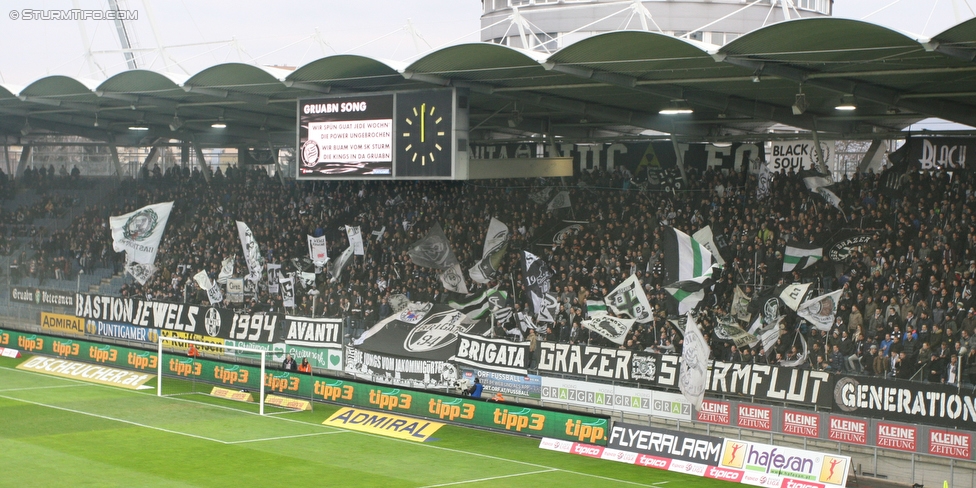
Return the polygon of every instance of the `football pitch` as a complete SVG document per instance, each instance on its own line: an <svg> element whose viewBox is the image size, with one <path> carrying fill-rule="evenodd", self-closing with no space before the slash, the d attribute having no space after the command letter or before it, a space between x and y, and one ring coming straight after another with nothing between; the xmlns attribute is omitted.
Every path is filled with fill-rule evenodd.
<svg viewBox="0 0 976 488"><path fill-rule="evenodd" d="M296 412L268 409L274 415L257 416L257 406L197 394L157 397L153 390L134 391L12 369L23 360L0 359L0 486L227 486L498 487L544 487L569 486L695 488L728 487L732 483L538 449L538 439L446 425L436 432L434 440L419 443L330 427L322 424L337 408L316 402L313 411ZM163 387L190 390L190 384L167 378Z"/></svg>

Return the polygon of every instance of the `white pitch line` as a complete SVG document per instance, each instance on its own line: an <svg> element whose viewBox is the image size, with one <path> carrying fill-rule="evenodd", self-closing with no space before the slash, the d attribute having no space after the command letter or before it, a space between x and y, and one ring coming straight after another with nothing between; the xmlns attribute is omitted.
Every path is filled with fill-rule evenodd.
<svg viewBox="0 0 976 488"><path fill-rule="evenodd" d="M550 469L528 472L505 475L475 479L454 482L431 485L427 485L420 488L432 488L450 486L494 480L508 478L544 473L556 471L559 470L555 468Z"/></svg>
<svg viewBox="0 0 976 488"><path fill-rule="evenodd" d="M340 429L354 434L363 435L395 442L400 442L417 447L440 450L518 464L564 472L571 474L626 484L645 487L654 487L654 484L642 483L558 468L485 454L438 446L426 443L420 443L363 432ZM218 405L204 403L182 398L170 396L164 396L164 398L176 401L190 402L200 405L206 405L218 408L223 408L250 415L261 416L257 413ZM316 423L306 422L285 417L271 416L265 416L269 418L313 426L329 427ZM123 389L106 385L96 384L93 385L106 388L116 391L145 395L133 390ZM38 375L51 378L51 376L33 372L17 370L12 368L4 368L5 370ZM64 380L81 383L80 381L71 379ZM225 441L217 441L225 444Z"/></svg>
<svg viewBox="0 0 976 488"><path fill-rule="evenodd" d="M152 426L132 421L101 415L53 405L12 397L4 395L0 395L0 397L11 400L73 413L127 424L168 433L172 434L185 436L198 439L210 441L222 444L228 444L228 442L220 440L183 432L175 431L159 427Z"/></svg>
<svg viewBox="0 0 976 488"><path fill-rule="evenodd" d="M255 442L259 442L306 437L345 433L349 431L336 430L338 431L321 432L284 436L265 438L254 439L235 441L228 441L227 444L239 444Z"/></svg>
<svg viewBox="0 0 976 488"><path fill-rule="evenodd" d="M73 384L71 385L58 385L54 386L32 387L16 388L4 389L0 389L0 393L5 392L25 391L34 390L54 389L61 388L74 388L78 387L93 386L90 384Z"/></svg>

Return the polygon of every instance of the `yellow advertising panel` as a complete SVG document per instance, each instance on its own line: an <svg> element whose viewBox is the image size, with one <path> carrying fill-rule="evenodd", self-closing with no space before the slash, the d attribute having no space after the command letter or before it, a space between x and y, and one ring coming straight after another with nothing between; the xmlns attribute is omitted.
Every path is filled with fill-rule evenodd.
<svg viewBox="0 0 976 488"><path fill-rule="evenodd" d="M59 377L73 379L100 384L120 387L134 390L152 388L144 385L148 381L156 377L155 375L145 374L108 367L77 362L63 359L36 356L17 366L17 369L38 372Z"/></svg>
<svg viewBox="0 0 976 488"><path fill-rule="evenodd" d="M212 396L243 402L253 402L254 400L253 396L250 392L228 389L214 386L210 394Z"/></svg>
<svg viewBox="0 0 976 488"><path fill-rule="evenodd" d="M267 395L265 398L265 403L291 409L304 411L312 409L311 401L294 399L276 395Z"/></svg>
<svg viewBox="0 0 976 488"><path fill-rule="evenodd" d="M340 409L322 424L336 427L370 433L407 440L419 442L424 442L445 424L367 410L346 407Z"/></svg>
<svg viewBox="0 0 976 488"><path fill-rule="evenodd" d="M41 312L41 327L44 331L64 334L64 333L81 336L85 336L85 319L74 316Z"/></svg>

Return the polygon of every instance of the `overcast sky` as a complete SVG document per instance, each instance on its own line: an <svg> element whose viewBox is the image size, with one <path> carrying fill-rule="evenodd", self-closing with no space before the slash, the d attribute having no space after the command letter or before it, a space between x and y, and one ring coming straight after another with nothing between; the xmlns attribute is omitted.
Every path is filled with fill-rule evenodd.
<svg viewBox="0 0 976 488"><path fill-rule="evenodd" d="M273 2L253 0L118 0L120 8L137 11L138 19L127 23L133 47L148 50L138 53L137 65L159 71L195 73L217 63L241 61L267 65L297 66L333 53L351 53L402 61L443 46L479 40L481 4L480 0L277 0ZM17 88L44 76L56 74L100 80L127 68L120 49L119 39L113 21L24 20L24 9L39 9L35 0L3 0L3 9L17 12L0 17L0 83ZM911 33L928 37L973 16L976 0L835 0L834 16L867 20ZM43 2L45 8L107 9L108 0L60 0ZM164 53L155 48L159 46L168 46ZM409 35L410 28L419 35Z"/></svg>

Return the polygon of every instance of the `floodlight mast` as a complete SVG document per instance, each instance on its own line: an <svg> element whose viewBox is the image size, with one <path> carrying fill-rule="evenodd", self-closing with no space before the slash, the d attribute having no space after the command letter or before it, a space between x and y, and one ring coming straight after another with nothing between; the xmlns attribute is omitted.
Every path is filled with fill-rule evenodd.
<svg viewBox="0 0 976 488"><path fill-rule="evenodd" d="M121 16L117 0L108 0L110 9L116 12L115 23L118 35L128 69L133 70L138 69L135 57L132 51L125 23L122 14Z"/></svg>

